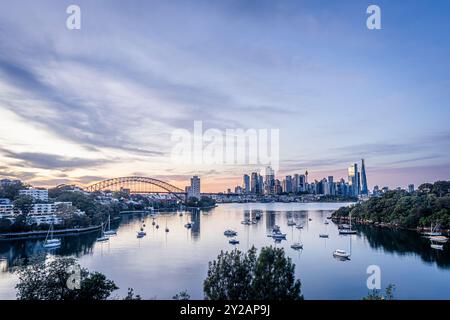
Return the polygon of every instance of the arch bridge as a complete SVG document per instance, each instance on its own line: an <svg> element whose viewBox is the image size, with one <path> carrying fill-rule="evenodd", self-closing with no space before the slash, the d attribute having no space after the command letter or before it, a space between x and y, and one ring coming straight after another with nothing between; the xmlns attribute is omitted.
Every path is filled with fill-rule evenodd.
<svg viewBox="0 0 450 320"><path fill-rule="evenodd" d="M185 195L185 191L175 186L164 181L147 177L132 176L128 177L122 177L104 180L90 185L84 189L89 192L102 191L108 190L113 191L119 191L125 189L129 190L131 194L132 193L169 193L174 195L180 199Z"/></svg>

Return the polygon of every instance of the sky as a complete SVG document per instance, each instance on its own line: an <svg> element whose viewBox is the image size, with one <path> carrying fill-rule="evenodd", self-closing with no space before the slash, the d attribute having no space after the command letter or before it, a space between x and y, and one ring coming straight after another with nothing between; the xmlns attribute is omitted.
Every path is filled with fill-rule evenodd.
<svg viewBox="0 0 450 320"><path fill-rule="evenodd" d="M279 129L279 177L308 170L310 180L333 175L335 180L347 176L346 167L365 158L369 188L375 185L394 187L450 179L450 133L448 123L450 112L450 1L357 1L200 0L142 1L44 1L4 0L0 10L0 177L21 179L35 186L52 186L64 183L86 185L108 178L136 175L158 178L183 188L192 175L200 175L203 191L218 192L242 183L242 174L259 170L261 165L199 164L174 162L172 133L181 128L193 132L194 121L202 121L204 129ZM382 30L370 30L366 27L367 7L376 3L381 9ZM66 7L76 3L81 9L81 30L68 30Z"/></svg>

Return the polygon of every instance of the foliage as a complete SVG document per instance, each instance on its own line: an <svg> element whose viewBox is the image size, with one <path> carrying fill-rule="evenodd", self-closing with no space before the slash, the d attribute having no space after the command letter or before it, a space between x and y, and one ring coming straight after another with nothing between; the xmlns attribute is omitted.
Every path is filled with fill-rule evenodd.
<svg viewBox="0 0 450 320"><path fill-rule="evenodd" d="M216 204L215 200L209 197L204 196L203 195L199 201L196 197L190 197L186 202L186 206L189 207L200 207L202 208L214 206Z"/></svg>
<svg viewBox="0 0 450 320"><path fill-rule="evenodd" d="M118 288L112 280L107 279L105 275L97 272L90 273L87 269L80 268L80 289L69 289L68 281L71 274L69 271L76 267L76 261L74 258L58 257L50 261L46 261L45 257L38 257L31 262L28 266L19 267L18 272L19 282L16 286L18 300L101 300L106 299L110 296L112 292Z"/></svg>
<svg viewBox="0 0 450 320"><path fill-rule="evenodd" d="M123 298L123 300L142 300L141 296L137 294L136 296L134 293L134 292L133 288L128 288L128 292L126 297Z"/></svg>
<svg viewBox="0 0 450 320"><path fill-rule="evenodd" d="M394 300L394 296L395 286L394 284L390 284L386 287L385 291L385 295L382 295L380 291L375 289L370 292L369 292L367 296L362 299L365 300Z"/></svg>
<svg viewBox="0 0 450 320"><path fill-rule="evenodd" d="M14 208L20 210L22 213L23 214L27 215L33 208L34 200L31 196L21 195L14 200Z"/></svg>
<svg viewBox="0 0 450 320"><path fill-rule="evenodd" d="M391 223L396 224L402 227L415 228L419 226L429 226L432 224L446 228L450 227L450 195L449 190L450 186L450 182L443 181L439 181L432 184L425 184L420 186L417 192L409 193L403 190L388 191L379 197L372 197L367 201L348 207L342 207L333 213L333 217L338 217L351 215L352 218L359 219L368 220L381 223Z"/></svg>
<svg viewBox="0 0 450 320"><path fill-rule="evenodd" d="M16 199L19 195L19 191L27 188L29 186L20 182L16 182L18 183L14 183L0 187L0 198L6 198L12 200Z"/></svg>
<svg viewBox="0 0 450 320"><path fill-rule="evenodd" d="M188 300L190 299L190 295L188 294L186 290L182 291L178 293L171 298L174 300Z"/></svg>
<svg viewBox="0 0 450 320"><path fill-rule="evenodd" d="M295 280L295 275L294 271L295 267L290 258L286 258L283 248L274 248L270 246L261 249L261 253L257 257L257 251L253 246L246 254L236 249L230 252L221 252L215 261L209 263L209 267L207 277L204 282L204 290L205 298L213 300L298 300L303 298L301 294L301 284L299 280Z"/></svg>

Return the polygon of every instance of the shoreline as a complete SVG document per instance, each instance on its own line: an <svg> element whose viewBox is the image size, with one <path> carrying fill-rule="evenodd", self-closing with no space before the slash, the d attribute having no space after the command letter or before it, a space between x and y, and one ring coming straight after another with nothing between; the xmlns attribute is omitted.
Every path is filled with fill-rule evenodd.
<svg viewBox="0 0 450 320"><path fill-rule="evenodd" d="M430 228L426 227L422 227L410 228L401 226L397 224L392 223L376 222L370 220L358 219L352 219L352 223L354 224L361 225L366 225L376 227L388 228L393 229L398 229L411 231L415 231L419 233L430 231ZM332 217L332 221L337 223L344 222L349 222L349 217ZM450 235L450 229L441 229L440 232L447 235Z"/></svg>
<svg viewBox="0 0 450 320"><path fill-rule="evenodd" d="M5 240L30 239L28 238L41 238L47 235L48 231L43 230L41 231L36 231L18 232L0 233L0 241ZM66 235L75 234L79 234L91 232L99 230L103 226L98 225L96 226L92 226L83 228L69 229L62 229L53 231L54 234L62 234Z"/></svg>

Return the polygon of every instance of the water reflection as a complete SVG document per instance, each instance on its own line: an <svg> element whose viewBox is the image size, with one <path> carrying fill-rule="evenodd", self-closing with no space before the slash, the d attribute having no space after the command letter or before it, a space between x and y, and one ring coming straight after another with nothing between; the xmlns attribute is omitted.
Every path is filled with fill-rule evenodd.
<svg viewBox="0 0 450 320"><path fill-rule="evenodd" d="M408 281L415 281L424 272L431 271L420 281L432 283L433 291L428 296L435 297L439 285L450 292L441 279L449 276L450 264L450 251L447 243L443 252L430 249L428 240L413 232L366 226L356 226L358 234L354 236L340 236L334 222L325 223L331 212L330 204L229 204L207 211L200 211L160 213L157 217L141 214L126 214L112 221L113 227L118 229L118 234L105 243L97 243L98 232L63 237L61 246L53 254L78 257L82 265L104 273L116 281L121 288L133 287L145 297L171 298L176 292L187 289L193 298L202 299L202 286L208 262L217 257L220 251L235 248L245 250L254 245L258 248L269 245L281 246L294 261L298 275L304 282L305 295L316 298L359 298L367 292L365 285L365 272L368 263L388 266L399 286L405 287ZM8 271L21 260L46 252L42 247L43 239L0 241L0 280L9 279ZM354 248L351 260L344 262L333 259L332 254L335 249L350 250L350 239ZM286 234L286 240L276 243L268 237L275 225L280 226L282 232ZM240 244L233 247L222 233L227 229L237 230ZM147 235L141 239L136 238L137 231L144 223ZM289 246L301 240L304 245L303 250L294 250ZM169 280L160 283L162 269ZM354 290L343 290L351 281ZM330 238L319 238L320 233L328 233ZM247 219L255 222L247 225L240 223ZM404 271L406 262L409 271L408 275ZM8 295L0 291L0 298ZM193 223L191 228L186 227L186 223ZM165 232L166 224L171 232ZM419 292L417 298L423 297Z"/></svg>

